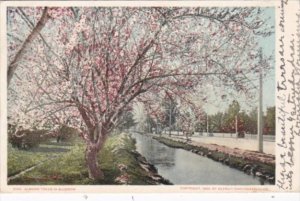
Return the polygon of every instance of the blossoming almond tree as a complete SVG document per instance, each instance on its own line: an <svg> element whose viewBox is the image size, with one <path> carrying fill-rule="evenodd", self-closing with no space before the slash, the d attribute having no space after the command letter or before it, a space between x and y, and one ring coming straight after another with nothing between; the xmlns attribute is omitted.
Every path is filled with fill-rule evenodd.
<svg viewBox="0 0 300 201"><path fill-rule="evenodd" d="M98 155L111 131L120 123L123 114L131 109L134 101L143 102L147 109L157 112L157 107L149 105L157 98L162 97L165 91L184 102L187 94L196 92L200 85L200 94L205 94L205 84L220 81L227 85L244 92L249 88L249 78L253 77L257 67L256 50L258 46L256 35L269 35L271 29L266 24L262 10L255 8L167 8L149 7L145 8L131 7L91 7L77 8L52 8L51 18L40 32L41 37L31 41L31 45L24 50L22 58L19 62L8 90L8 106L9 123L27 128L49 127L54 128L58 125L65 124L75 127L81 131L82 137L86 144L85 158L90 179L101 180L104 176L98 163ZM19 33L13 27L24 23L23 19L10 16L8 29L10 45L14 45L13 36ZM38 8L23 8L23 10L34 9L38 12Z"/></svg>

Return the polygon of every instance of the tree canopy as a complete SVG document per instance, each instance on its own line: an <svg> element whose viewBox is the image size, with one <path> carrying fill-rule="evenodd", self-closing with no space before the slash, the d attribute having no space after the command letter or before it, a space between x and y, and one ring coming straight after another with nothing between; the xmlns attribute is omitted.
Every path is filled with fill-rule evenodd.
<svg viewBox="0 0 300 201"><path fill-rule="evenodd" d="M80 130L87 145L87 157L90 178L98 178L102 176L95 159L109 133L121 123L124 115L132 109L133 102L143 102L149 114L158 116L162 113L157 105L165 96L176 97L182 107L196 109L201 113L201 106L195 104L191 99L196 93L199 99L205 97L205 88L208 83L219 84L249 95L253 88L249 83L249 79L254 76L259 67L258 54L259 45L256 36L269 36L274 30L268 24L262 8L211 8L189 7L76 7L50 8L32 7L20 8L8 8L8 59L14 70L10 83L8 91L8 107L9 123L27 129L52 125L53 128L63 124L67 124Z"/></svg>

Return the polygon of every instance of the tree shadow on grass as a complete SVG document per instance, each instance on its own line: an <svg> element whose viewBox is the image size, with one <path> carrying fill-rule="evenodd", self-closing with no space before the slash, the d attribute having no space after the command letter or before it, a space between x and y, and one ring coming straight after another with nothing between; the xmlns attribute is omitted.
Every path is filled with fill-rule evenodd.
<svg viewBox="0 0 300 201"><path fill-rule="evenodd" d="M29 152L40 153L38 152L45 153L62 153L70 151L71 150L66 148L52 147L39 147L29 150Z"/></svg>
<svg viewBox="0 0 300 201"><path fill-rule="evenodd" d="M59 142L59 143L52 141L43 143L44 145L48 145L63 146L72 146L75 144L68 142Z"/></svg>

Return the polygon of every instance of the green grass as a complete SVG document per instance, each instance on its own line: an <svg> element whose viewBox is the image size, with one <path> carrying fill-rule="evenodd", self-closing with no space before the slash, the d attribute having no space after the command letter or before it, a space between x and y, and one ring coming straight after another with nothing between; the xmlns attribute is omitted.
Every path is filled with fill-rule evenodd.
<svg viewBox="0 0 300 201"><path fill-rule="evenodd" d="M128 167L126 172L129 176L130 180L130 184L139 185L156 184L148 176L147 172L144 171L139 165L139 163L132 152L132 151L136 149L135 145L135 141L127 135L123 135L122 137L118 136L114 136L107 141L103 150L100 155L100 160L101 166L104 172L107 183L115 184L116 183L110 179L115 178L122 172L118 169L118 165L123 164Z"/></svg>
<svg viewBox="0 0 300 201"><path fill-rule="evenodd" d="M114 135L108 138L103 149L102 150L99 155L99 163L103 172L104 172L105 179L97 182L93 181L88 178L88 172L85 166L84 154L85 148L85 144L77 142L74 146L72 146L68 152L58 153L56 154L62 154L55 158L49 158L49 155L25 151L16 150L11 147L9 151L10 155L16 152L20 154L19 157L25 156L30 161L34 161L30 164L33 164L38 161L46 159L46 162L20 177L10 181L10 184L17 184L44 185L42 184L51 185L78 184L82 185L87 184L104 184L108 185L113 184L117 184L115 180L117 177L124 173L119 170L118 166L121 164L127 166L126 173L129 178L129 184L139 185L152 184L156 183L149 177L147 172L139 166L139 163L132 151L136 149L134 140L124 133L120 135ZM9 160L9 170L17 166L23 166L18 163L18 160ZM21 167L17 169L22 169Z"/></svg>
<svg viewBox="0 0 300 201"><path fill-rule="evenodd" d="M45 160L49 158L56 157L68 151L68 147L63 147L63 148L59 145L55 145L41 144L40 146L29 151L21 150L12 147L11 144L8 144L8 176L11 176L16 174L39 163L44 160Z"/></svg>
<svg viewBox="0 0 300 201"><path fill-rule="evenodd" d="M13 184L67 184L72 183L77 184L77 182L84 184L90 181L86 179L88 175L85 169L84 164L84 154L83 156L84 148L84 144L75 144L70 150L70 151L58 157L53 159L49 158L45 163L31 171L16 179L10 182Z"/></svg>

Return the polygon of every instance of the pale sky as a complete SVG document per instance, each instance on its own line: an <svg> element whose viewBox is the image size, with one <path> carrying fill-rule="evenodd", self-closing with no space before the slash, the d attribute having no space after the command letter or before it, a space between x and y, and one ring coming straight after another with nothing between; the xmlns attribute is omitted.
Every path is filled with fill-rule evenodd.
<svg viewBox="0 0 300 201"><path fill-rule="evenodd" d="M272 65L272 70L263 80L263 109L265 112L267 107L270 107L275 105L275 60ZM210 114L214 114L219 111L223 112L235 98L228 96L226 100L222 100L216 96L216 101L208 103L204 107L205 111ZM270 36L265 38L258 38L259 43L263 50L263 54L268 57L268 56L275 55L275 33ZM258 106L258 100L253 100L251 101L239 94L238 102L239 101L242 110L248 111ZM267 17L270 17L269 24L275 26L275 8L266 8L265 11ZM258 86L258 79L256 83L252 83ZM214 93L209 95L214 96ZM258 90L257 93L258 96Z"/></svg>

